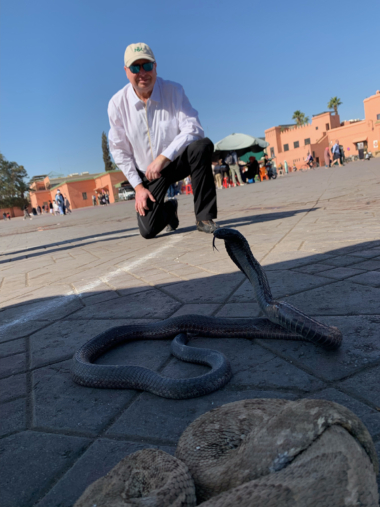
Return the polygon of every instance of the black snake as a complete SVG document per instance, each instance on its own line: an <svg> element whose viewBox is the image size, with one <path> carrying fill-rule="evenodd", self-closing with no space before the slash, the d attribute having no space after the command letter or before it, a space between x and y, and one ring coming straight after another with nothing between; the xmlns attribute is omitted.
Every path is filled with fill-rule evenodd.
<svg viewBox="0 0 380 507"><path fill-rule="evenodd" d="M165 398L184 399L205 395L220 388L228 382L232 375L230 363L222 353L212 350L187 346L188 334L219 338L243 338L250 339L259 338L304 340L331 349L336 349L341 345L342 335L338 328L326 326L309 317L287 302L277 301L273 299L265 272L254 257L244 236L236 230L221 227L214 232L214 238L223 239L229 256L252 284L257 301L266 318L244 319L228 319L195 315L188 315L171 318L158 323L137 325L129 325L114 327L98 335L83 345L74 355L72 373L75 382L84 386L102 388L123 388L149 391ZM144 367L124 365L109 365L93 364L99 357L112 348L125 342L146 339L168 339L174 337L170 350L174 356L185 361L208 365L213 369L202 376L186 379L175 379L162 376L155 372Z"/></svg>

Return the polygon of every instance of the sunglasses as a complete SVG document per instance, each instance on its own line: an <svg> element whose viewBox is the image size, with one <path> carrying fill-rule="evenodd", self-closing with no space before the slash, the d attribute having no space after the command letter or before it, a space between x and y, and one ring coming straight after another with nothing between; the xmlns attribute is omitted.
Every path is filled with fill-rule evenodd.
<svg viewBox="0 0 380 507"><path fill-rule="evenodd" d="M129 69L133 74L137 74L140 72L141 68L141 66L144 70L144 71L148 72L152 71L154 66L154 62L148 62L141 65L139 64L135 64L130 66Z"/></svg>

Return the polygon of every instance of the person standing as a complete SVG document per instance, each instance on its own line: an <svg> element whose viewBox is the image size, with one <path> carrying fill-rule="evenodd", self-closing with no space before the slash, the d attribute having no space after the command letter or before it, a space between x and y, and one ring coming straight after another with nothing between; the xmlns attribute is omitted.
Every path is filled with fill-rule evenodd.
<svg viewBox="0 0 380 507"><path fill-rule="evenodd" d="M340 151L339 141L337 140L336 139L334 146L333 144L332 151L333 159L331 165L332 168L334 165L337 161L340 167L342 166L340 159L341 156Z"/></svg>
<svg viewBox="0 0 380 507"><path fill-rule="evenodd" d="M219 189L223 189L222 180L222 170L221 163L222 165L222 160L219 160L218 164L214 164L212 165L215 181L216 187Z"/></svg>
<svg viewBox="0 0 380 507"><path fill-rule="evenodd" d="M96 196L95 193L92 197L93 206L96 206L97 202L96 200Z"/></svg>
<svg viewBox="0 0 380 507"><path fill-rule="evenodd" d="M59 211L61 215L64 215L64 200L62 195L59 188L58 190L57 188L57 192L55 197L55 201L58 207Z"/></svg>
<svg viewBox="0 0 380 507"><path fill-rule="evenodd" d="M152 49L145 43L135 43L128 46L124 54L125 71L130 83L112 97L109 104L108 111L110 124L109 143L110 150L116 164L123 171L129 182L135 189L135 206L140 234L146 239L153 238L166 227L167 232L175 230L179 225L177 199L172 199L165 202L165 196L170 185L191 175L197 230L211 234L217 227L213 220L217 215L216 191L210 163L215 145L204 136L204 132L198 118L198 113L191 105L181 85L157 77L157 64Z"/></svg>
<svg viewBox="0 0 380 507"><path fill-rule="evenodd" d="M237 179L239 182L240 186L244 186L244 183L241 176L240 169L238 164L238 160L237 156L236 151L231 151L227 157L226 157L225 161L229 166L231 174L232 179L235 186L237 185Z"/></svg>

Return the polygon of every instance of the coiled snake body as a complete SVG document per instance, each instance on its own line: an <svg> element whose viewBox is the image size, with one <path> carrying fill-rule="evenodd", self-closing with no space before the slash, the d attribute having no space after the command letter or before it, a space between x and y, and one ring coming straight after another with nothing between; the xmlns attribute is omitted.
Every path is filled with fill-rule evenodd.
<svg viewBox="0 0 380 507"><path fill-rule="evenodd" d="M82 346L74 355L72 373L74 382L85 386L103 388L125 388L149 391L165 398L182 399L205 395L220 388L230 380L232 373L230 364L223 354L212 350L186 346L188 338L187 333L216 338L261 338L301 340L309 341L326 348L335 349L341 345L342 335L338 328L326 326L309 317L288 303L274 300L264 270L254 257L244 236L236 230L224 228L214 231L214 238L223 239L229 256L250 281L253 287L257 301L266 318L246 319L225 319L195 315L180 316L168 319L158 323L139 325L130 325L114 327L100 334ZM175 379L162 376L151 370L139 366L93 364L97 359L111 348L128 341L147 339L168 339L174 337L170 350L174 356L185 361L208 365L213 369L202 376L188 379Z"/></svg>

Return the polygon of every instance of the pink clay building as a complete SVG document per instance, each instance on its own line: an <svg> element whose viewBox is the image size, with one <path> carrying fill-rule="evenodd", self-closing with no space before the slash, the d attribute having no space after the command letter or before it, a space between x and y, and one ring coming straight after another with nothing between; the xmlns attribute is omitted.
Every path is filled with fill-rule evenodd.
<svg viewBox="0 0 380 507"><path fill-rule="evenodd" d="M339 115L335 115L330 112L326 112L313 116L311 123L302 126L292 125L285 125L273 127L265 131L265 140L270 144L266 150L269 156L275 160L277 166L286 161L289 167L295 165L298 169L305 165L305 159L309 151L313 154L314 158L320 165L324 165L324 151L326 147L331 148L337 139L342 146L346 156L358 155L358 148L363 147L365 151L370 151L375 156L380 156L380 90L376 94L364 100L364 107L365 119L345 121L341 123Z"/></svg>
<svg viewBox="0 0 380 507"><path fill-rule="evenodd" d="M86 173L69 175L69 176L50 180L48 176L42 177L39 179L35 178L30 187L33 191L30 194L31 207L35 207L44 205L47 206L49 201L53 202L58 188L65 197L69 200L71 209L93 206L92 195L98 196L103 193L108 193L110 203L115 202L118 192L114 185L125 180L125 175L119 170L93 174Z"/></svg>

